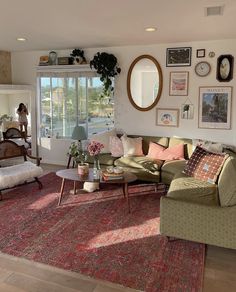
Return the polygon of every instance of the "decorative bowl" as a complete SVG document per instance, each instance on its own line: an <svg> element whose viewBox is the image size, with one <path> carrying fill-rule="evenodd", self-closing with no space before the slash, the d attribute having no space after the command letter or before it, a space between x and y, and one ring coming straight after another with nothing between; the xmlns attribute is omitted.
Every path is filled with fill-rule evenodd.
<svg viewBox="0 0 236 292"><path fill-rule="evenodd" d="M121 167L115 167L114 169L114 173L117 174L122 174L123 172L123 168Z"/></svg>

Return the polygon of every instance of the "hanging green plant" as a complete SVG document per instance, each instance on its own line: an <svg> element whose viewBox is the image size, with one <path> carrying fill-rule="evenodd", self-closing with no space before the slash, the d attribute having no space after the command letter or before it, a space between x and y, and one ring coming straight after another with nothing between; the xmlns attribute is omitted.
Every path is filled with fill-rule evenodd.
<svg viewBox="0 0 236 292"><path fill-rule="evenodd" d="M90 66L92 70L93 67L100 76L101 74L100 80L102 81L103 85L103 91L101 95L102 96L110 96L113 91L114 91L114 87L112 85L112 78L119 74L120 74L121 70L118 66L117 63L117 59L113 54L109 54L105 52L99 53L101 52L97 52L94 57L90 62Z"/></svg>

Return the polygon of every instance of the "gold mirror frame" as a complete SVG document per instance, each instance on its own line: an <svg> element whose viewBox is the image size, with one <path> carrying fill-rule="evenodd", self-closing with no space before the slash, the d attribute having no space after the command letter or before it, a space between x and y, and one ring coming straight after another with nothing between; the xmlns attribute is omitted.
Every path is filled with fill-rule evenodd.
<svg viewBox="0 0 236 292"><path fill-rule="evenodd" d="M128 97L132 105L137 109L141 111L146 111L150 110L154 107L155 107L159 100L161 96L163 84L163 77L161 68L157 60L153 57L149 55L141 55L134 60L130 66L127 77L127 89ZM148 59L152 61L155 65L157 69L159 76L159 86L158 90L157 95L154 101L150 106L146 107L141 107L139 106L135 103L131 93L131 87L130 89L131 81L131 77L132 71L135 65L142 59Z"/></svg>

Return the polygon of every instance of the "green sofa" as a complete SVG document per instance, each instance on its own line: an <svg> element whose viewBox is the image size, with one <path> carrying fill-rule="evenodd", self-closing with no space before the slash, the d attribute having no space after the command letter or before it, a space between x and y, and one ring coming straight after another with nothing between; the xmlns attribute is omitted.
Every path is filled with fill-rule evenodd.
<svg viewBox="0 0 236 292"><path fill-rule="evenodd" d="M125 157L115 158L108 154L104 154L100 155L100 162L103 168L109 165L122 166L125 170L136 174L139 180L154 182L156 183L161 182L170 186L167 195L161 198L160 215L160 231L163 235L214 245L229 248L236 249L236 229L235 225L236 219L236 154L227 149L229 156L225 162L218 179L217 184L211 184L185 175L182 172L187 162L182 160L168 161L164 161L156 160L145 157ZM185 157L187 161L192 153L192 140L172 137L160 137L142 136L143 140L143 151L145 156L148 153L149 141L156 142L164 146L173 146L179 144L185 144ZM137 135L129 135L129 137L141 137Z"/></svg>

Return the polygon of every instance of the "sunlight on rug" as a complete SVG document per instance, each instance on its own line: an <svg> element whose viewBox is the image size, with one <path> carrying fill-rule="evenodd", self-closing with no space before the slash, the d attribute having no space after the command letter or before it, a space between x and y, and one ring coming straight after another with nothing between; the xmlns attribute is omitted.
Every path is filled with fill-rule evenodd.
<svg viewBox="0 0 236 292"><path fill-rule="evenodd" d="M53 172L42 177L43 189L38 190L36 185L32 184L17 188L4 194L0 206L1 217L8 219L0 221L0 248L1 252L84 274L96 278L117 283L132 288L145 291L201 291L204 266L205 245L181 240L168 242L166 238L159 234L159 218L160 197L165 194L164 185L160 185L156 194L152 184L139 184L130 186L131 214L128 213L127 202L123 197L122 188L118 185L101 185L101 190L90 194L70 195L69 191L72 187L72 183L67 182L65 191L67 195L63 198L62 205L58 207L57 204L61 181Z"/></svg>

